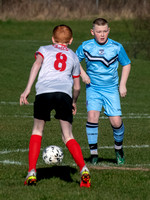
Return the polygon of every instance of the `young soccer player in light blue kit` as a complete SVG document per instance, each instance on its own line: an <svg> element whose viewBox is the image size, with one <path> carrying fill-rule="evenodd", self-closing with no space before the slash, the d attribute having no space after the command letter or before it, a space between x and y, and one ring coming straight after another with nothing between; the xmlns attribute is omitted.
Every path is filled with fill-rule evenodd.
<svg viewBox="0 0 150 200"><path fill-rule="evenodd" d="M124 138L124 126L123 122L121 118L122 113L121 110L119 92L121 97L125 97L127 93L126 83L129 75L131 66L130 61L122 45L114 40L108 38L109 33L110 29L106 20L102 18L99 18L93 21L93 28L91 29L91 33L95 38L82 43L78 48L76 52L80 62L85 58L86 66L86 74L81 66L81 75L82 79L86 84L86 103L87 107L88 117L86 125L86 130L91 156L91 163L97 164L98 160L98 152L97 148L98 134L98 123L102 107L104 107L105 111L104 113L108 116L113 130L114 142L115 144L116 160L118 164L124 164L123 140ZM121 78L118 91L118 83L119 79L117 70L119 62L123 66Z"/></svg>

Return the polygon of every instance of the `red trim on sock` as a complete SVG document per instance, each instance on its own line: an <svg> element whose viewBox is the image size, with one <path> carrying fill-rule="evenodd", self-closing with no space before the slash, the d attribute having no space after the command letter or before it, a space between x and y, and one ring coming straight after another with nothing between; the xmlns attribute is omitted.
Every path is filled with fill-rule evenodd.
<svg viewBox="0 0 150 200"><path fill-rule="evenodd" d="M36 165L40 152L42 137L43 136L35 135L31 135L30 141L29 144L29 156L28 154L29 158L29 171L31 171L33 169L37 170L36 169Z"/></svg>
<svg viewBox="0 0 150 200"><path fill-rule="evenodd" d="M85 164L82 152L80 146L75 139L73 139L69 140L66 144L66 146L71 154L74 160L79 167L81 172L82 168L86 165Z"/></svg>

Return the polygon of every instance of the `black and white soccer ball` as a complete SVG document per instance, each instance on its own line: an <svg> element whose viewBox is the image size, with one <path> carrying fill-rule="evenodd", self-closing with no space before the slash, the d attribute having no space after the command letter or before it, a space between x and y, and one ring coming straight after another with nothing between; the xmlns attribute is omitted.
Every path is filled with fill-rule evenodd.
<svg viewBox="0 0 150 200"><path fill-rule="evenodd" d="M43 156L42 154L43 159L46 164L58 164L62 162L64 155L61 147L55 146L56 145L52 145L47 147L43 150Z"/></svg>

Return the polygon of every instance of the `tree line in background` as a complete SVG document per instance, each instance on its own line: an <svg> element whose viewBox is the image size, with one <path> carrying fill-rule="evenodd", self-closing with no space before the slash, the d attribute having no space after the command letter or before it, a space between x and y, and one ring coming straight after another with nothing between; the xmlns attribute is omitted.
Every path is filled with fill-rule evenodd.
<svg viewBox="0 0 150 200"><path fill-rule="evenodd" d="M113 20L118 19L122 19L145 18L150 18L150 0L87 0L48 0L0 0L0 19L3 20L11 19L22 20L45 20L68 19L89 19L93 17L98 16L106 17Z"/></svg>

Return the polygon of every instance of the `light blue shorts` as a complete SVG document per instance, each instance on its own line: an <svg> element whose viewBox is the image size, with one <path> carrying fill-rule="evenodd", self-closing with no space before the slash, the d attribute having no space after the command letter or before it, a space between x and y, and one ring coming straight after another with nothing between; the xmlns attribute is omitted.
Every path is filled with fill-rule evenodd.
<svg viewBox="0 0 150 200"><path fill-rule="evenodd" d="M108 116L120 116L122 115L120 102L120 98L119 94L118 87L108 88L96 88L89 85L87 85L86 90L86 102L87 112L91 110L100 111L101 113L103 107L105 111L103 112Z"/></svg>

